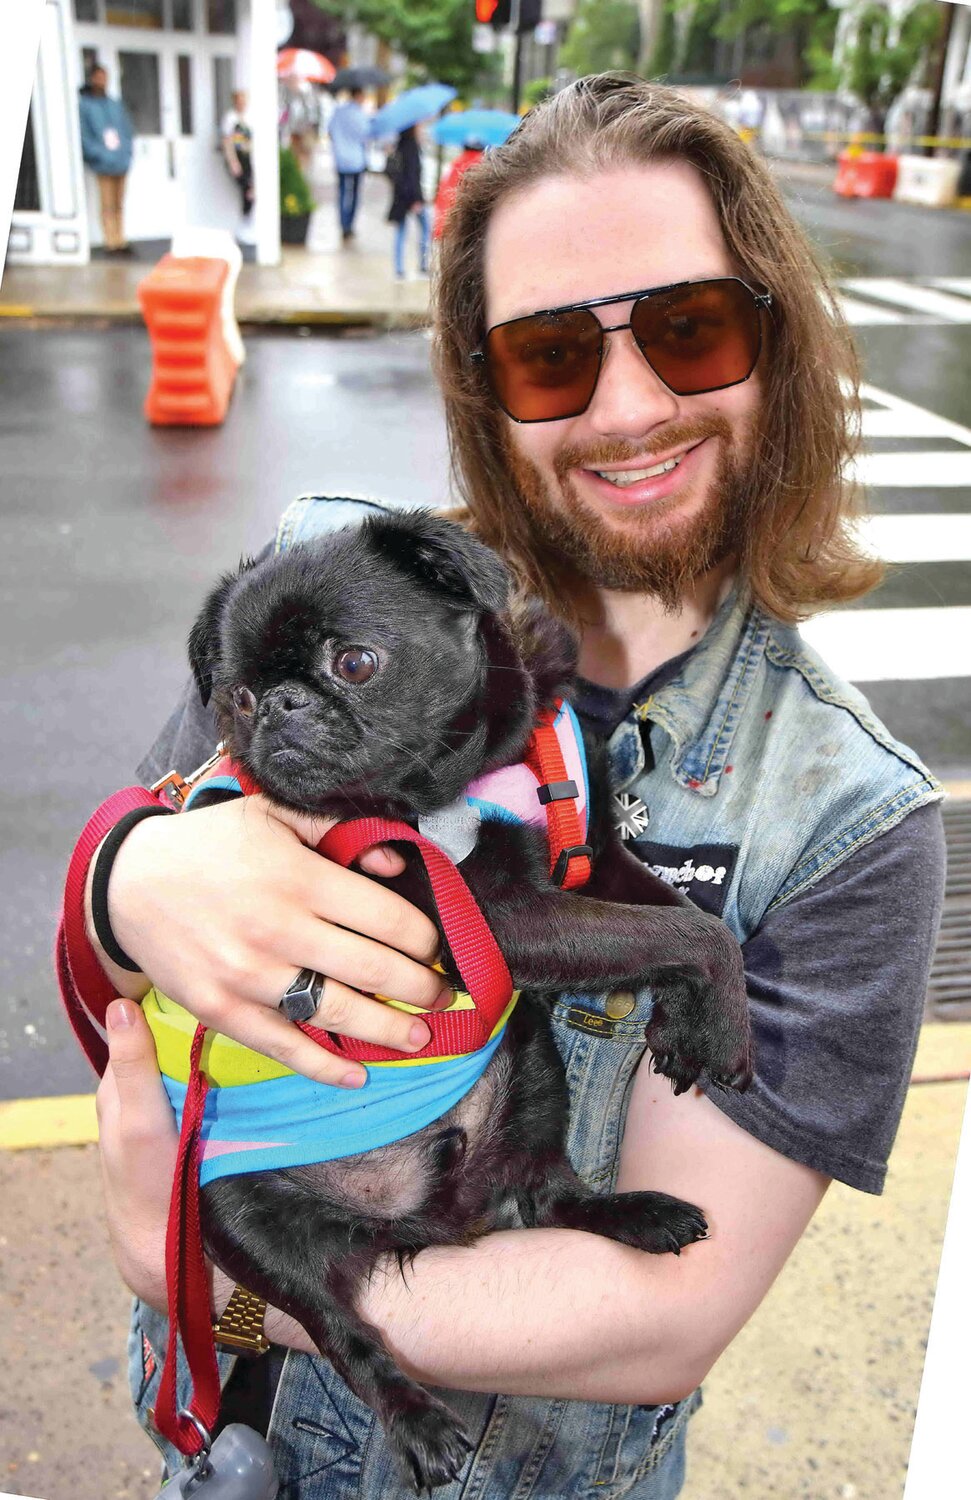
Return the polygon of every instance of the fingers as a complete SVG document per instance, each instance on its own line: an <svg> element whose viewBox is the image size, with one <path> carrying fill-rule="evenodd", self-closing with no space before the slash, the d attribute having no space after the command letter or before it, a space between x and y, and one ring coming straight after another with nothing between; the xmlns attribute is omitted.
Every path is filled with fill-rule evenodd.
<svg viewBox="0 0 971 1500"><path fill-rule="evenodd" d="M106 1017L109 1063L97 1092L96 1103L100 1132L109 1151L120 1147L119 1131L123 1131L127 1144L137 1139L155 1142L160 1138L176 1139L175 1120L159 1073L153 1037L139 1005L132 1000L118 999L109 1004Z"/></svg>
<svg viewBox="0 0 971 1500"><path fill-rule="evenodd" d="M326 921L336 923L392 948L421 964L430 964L436 960L439 949L439 934L432 920L401 896L354 870L348 870L318 855L307 855L311 863L304 867L307 901L312 911ZM377 867L400 858L393 850L369 850L366 858ZM390 991L395 998L411 1000L411 996ZM361 988L377 988L360 978ZM375 868L373 873L392 873Z"/></svg>

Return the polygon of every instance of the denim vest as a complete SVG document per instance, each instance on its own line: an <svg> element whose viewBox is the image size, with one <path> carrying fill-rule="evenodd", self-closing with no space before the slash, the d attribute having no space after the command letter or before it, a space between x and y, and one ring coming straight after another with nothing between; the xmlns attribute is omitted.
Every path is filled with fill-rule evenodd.
<svg viewBox="0 0 971 1500"><path fill-rule="evenodd" d="M722 917L743 943L769 910L781 906L913 809L940 797L943 791L912 752L889 736L858 692L834 677L794 630L730 596L676 678L635 709L609 740L611 779L643 858L662 876ZM684 1430L701 1392L676 1405L645 1406L441 1391L476 1443L458 1480L435 1491L437 1500L674 1500L684 1482ZM406 1495L376 1419L324 1359L289 1353L277 1391L268 1435L275 1452L284 1500L379 1500ZM605 996L563 996L552 1010L554 1035L565 1065L571 1100L569 1151L575 1170L598 1191L614 1189L631 1085L642 1056L652 996L645 990L623 1020L608 1017ZM133 1397L143 1422L155 1398L167 1333L166 1319L136 1302L129 1349ZM289 507L280 524L278 550L344 525L379 507L370 500L304 497ZM234 1360L220 1353L220 1371L226 1379ZM644 722L650 721L650 759L645 748ZM165 1456L174 1473L179 1460L170 1449Z"/></svg>

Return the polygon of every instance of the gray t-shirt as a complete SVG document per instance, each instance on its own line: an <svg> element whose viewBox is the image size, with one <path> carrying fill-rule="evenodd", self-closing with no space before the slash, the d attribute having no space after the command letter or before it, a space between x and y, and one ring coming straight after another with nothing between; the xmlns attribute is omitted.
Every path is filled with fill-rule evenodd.
<svg viewBox="0 0 971 1500"><path fill-rule="evenodd" d="M756 1079L744 1095L708 1088L712 1101L748 1133L784 1155L866 1192L880 1193L907 1089L943 896L945 857L943 826L939 803L914 811L766 919L743 947L755 1043ZM174 768L185 774L207 760L217 740L215 721L191 682L137 773L145 785ZM656 690L684 663L680 656L631 690L620 694L580 682L575 706L587 729L607 736L635 702Z"/></svg>

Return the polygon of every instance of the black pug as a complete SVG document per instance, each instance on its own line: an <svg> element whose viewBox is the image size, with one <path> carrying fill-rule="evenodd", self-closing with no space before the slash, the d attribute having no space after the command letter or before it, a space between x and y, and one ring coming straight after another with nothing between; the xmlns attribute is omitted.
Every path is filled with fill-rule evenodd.
<svg viewBox="0 0 971 1500"><path fill-rule="evenodd" d="M451 1411L397 1367L378 1333L355 1312L355 1294L381 1255L394 1251L402 1265L426 1246L472 1244L514 1204L524 1224L584 1229L653 1253L673 1251L705 1236L707 1225L698 1208L654 1191L597 1196L575 1175L565 1151L569 1093L543 999L554 992L654 988L658 998L645 1037L656 1067L683 1091L704 1071L719 1084L743 1088L750 1079L748 1012L740 950L726 927L679 896L624 850L611 824L604 752L589 746L593 878L579 893L552 884L545 834L540 828L485 821L461 868L523 993L489 1067L460 1103L430 1126L391 1145L336 1161L216 1179L202 1190L205 1248L227 1273L294 1317L359 1397L377 1412L407 1480L419 1491L454 1479L471 1446ZM494 554L457 525L423 511L385 515L261 561L223 579L208 599L190 637L190 657L204 702L212 698L229 753L273 801L298 810L354 818L371 813L409 821L452 804L479 774L521 761L540 705L548 704L571 680L576 647L568 631L537 609L510 613L510 574ZM409 845L399 845L409 863L404 875L386 882L437 920L424 867ZM443 936L443 961L448 977L462 987Z"/></svg>

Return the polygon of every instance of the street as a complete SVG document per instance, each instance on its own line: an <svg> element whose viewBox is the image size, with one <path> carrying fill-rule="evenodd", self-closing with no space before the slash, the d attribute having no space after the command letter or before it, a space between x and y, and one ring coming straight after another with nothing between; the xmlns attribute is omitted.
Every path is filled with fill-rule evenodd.
<svg viewBox="0 0 971 1500"><path fill-rule="evenodd" d="M247 336L248 359L223 428L194 431L151 430L141 417L150 357L144 332L123 326L32 328L0 325L0 430L3 440L0 570L4 786L0 862L5 897L0 923L0 1100L90 1091L93 1079L60 1014L49 961L68 847L94 805L128 778L169 711L185 675L185 636L203 594L220 571L267 541L287 500L302 492L351 493L438 505L446 499L446 442L424 333L330 335L300 330ZM789 186L800 215L838 265L848 314L859 336L866 378L863 477L872 487L874 543L895 563L885 586L860 606L815 622L805 632L834 666L859 684L892 732L916 747L939 776L952 781L971 778L971 568L971 433L967 393L971 368L971 217L932 214L891 203L844 203L810 181Z"/></svg>

